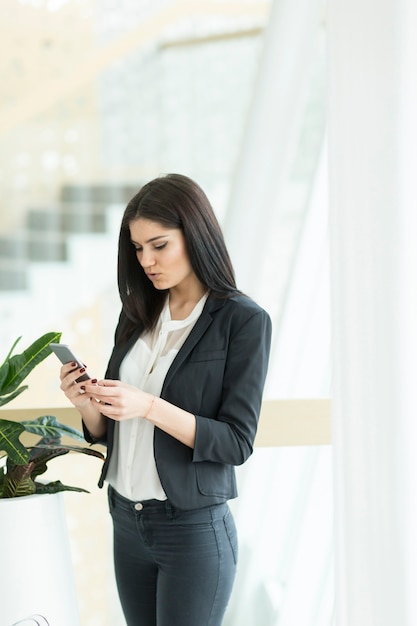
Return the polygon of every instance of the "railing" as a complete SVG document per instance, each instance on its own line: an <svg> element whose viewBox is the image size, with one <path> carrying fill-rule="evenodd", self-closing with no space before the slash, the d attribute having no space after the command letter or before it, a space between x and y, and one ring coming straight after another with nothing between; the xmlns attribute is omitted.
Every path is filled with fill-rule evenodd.
<svg viewBox="0 0 417 626"><path fill-rule="evenodd" d="M297 399L293 400L267 400L263 402L258 431L254 446L261 447L296 446L325 445L331 444L331 408L329 399ZM48 408L24 409L0 409L0 418L18 421L25 419L34 419L41 415L53 415L60 421L80 429L80 416L76 409L70 407Z"/></svg>

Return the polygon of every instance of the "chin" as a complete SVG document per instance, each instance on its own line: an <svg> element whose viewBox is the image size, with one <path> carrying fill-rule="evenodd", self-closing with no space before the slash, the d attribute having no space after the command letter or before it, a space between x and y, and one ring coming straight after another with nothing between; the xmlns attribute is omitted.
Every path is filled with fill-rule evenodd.
<svg viewBox="0 0 417 626"><path fill-rule="evenodd" d="M169 284L168 286L161 281L154 281L153 284L154 288L159 291L165 291L170 289L170 288Z"/></svg>

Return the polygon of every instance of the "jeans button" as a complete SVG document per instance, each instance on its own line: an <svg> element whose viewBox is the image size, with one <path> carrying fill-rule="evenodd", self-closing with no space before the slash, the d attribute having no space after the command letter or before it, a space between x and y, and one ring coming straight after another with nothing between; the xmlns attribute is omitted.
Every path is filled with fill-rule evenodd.
<svg viewBox="0 0 417 626"><path fill-rule="evenodd" d="M134 507L137 511L139 511L143 509L143 504L140 502L139 502L135 504Z"/></svg>

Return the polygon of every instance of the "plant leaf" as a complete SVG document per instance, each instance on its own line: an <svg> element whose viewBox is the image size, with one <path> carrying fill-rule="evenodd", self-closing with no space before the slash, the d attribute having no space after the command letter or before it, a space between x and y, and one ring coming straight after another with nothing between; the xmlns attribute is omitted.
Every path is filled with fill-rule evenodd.
<svg viewBox="0 0 417 626"><path fill-rule="evenodd" d="M2 493L1 497L9 498L22 496L40 492L45 493L52 493L65 490L86 491L80 488L74 488L63 485L59 481L55 484L59 487L49 489L42 483L36 483L36 486L42 485L41 489L35 488L35 482L36 477L46 472L48 460L67 454L72 451L98 457L104 461L104 455L100 452L91 448L85 448L78 446L62 446L53 444L49 445L36 446L28 449L31 451L31 458L29 462L24 465L16 465L9 459L7 463L7 472L4 478Z"/></svg>
<svg viewBox="0 0 417 626"><path fill-rule="evenodd" d="M22 338L21 336L16 339L8 353L3 364L8 361L8 360L12 354L16 346L21 339Z"/></svg>
<svg viewBox="0 0 417 626"><path fill-rule="evenodd" d="M34 478L46 472L47 468L47 463L54 458L73 452L94 456L104 461L104 455L99 451L92 448L88 448L77 446L64 446L57 444L47 444L43 445L38 445L32 448L29 448L31 461L33 464L33 469L31 473L32 477Z"/></svg>
<svg viewBox="0 0 417 626"><path fill-rule="evenodd" d="M68 425L60 423L54 416L46 415L33 420L24 420L20 422L24 427L27 432L46 438L59 441L63 435L71 437L80 441L84 441L83 435L79 430L75 429Z"/></svg>
<svg viewBox="0 0 417 626"><path fill-rule="evenodd" d="M0 367L0 389L2 388L4 380L7 375L8 369L8 362L18 342L20 341L21 337L18 337L13 344L6 357L5 360Z"/></svg>
<svg viewBox="0 0 417 626"><path fill-rule="evenodd" d="M47 463L54 458L68 454L69 450L61 447L57 447L49 450L47 446L45 449L40 449L36 448L32 449L30 453L31 455L31 460L33 464L32 476L35 478L40 475L47 471Z"/></svg>
<svg viewBox="0 0 417 626"><path fill-rule="evenodd" d="M19 387L22 382L35 367L51 353L49 346L50 342L59 342L62 333L54 332L50 332L37 339L25 350L20 354L11 356L13 349L17 342L16 341L7 358L0 368L0 396L5 396L11 394Z"/></svg>
<svg viewBox="0 0 417 626"><path fill-rule="evenodd" d="M8 471L4 478L2 494L2 498L9 498L25 496L34 494L36 491L36 486L30 475L30 470L28 466L15 466L14 471L11 473Z"/></svg>
<svg viewBox="0 0 417 626"><path fill-rule="evenodd" d="M32 456L32 460L38 462L43 456L47 456L51 458L70 452L82 453L87 455L94 456L103 460L105 459L104 455L99 451L93 448L77 446L68 445L62 446L63 445L48 444L43 445L38 445L28 449L31 450L31 454L33 454L33 451L39 451L39 457L38 454ZM42 455L42 450L46 451L45 455Z"/></svg>
<svg viewBox="0 0 417 626"><path fill-rule="evenodd" d="M2 497L4 480L5 478L5 468L6 467L2 466L0 468L0 498Z"/></svg>
<svg viewBox="0 0 417 626"><path fill-rule="evenodd" d="M26 385L20 387L11 394L5 397L0 397L0 406L2 406L10 402L28 388L28 386Z"/></svg>
<svg viewBox="0 0 417 626"><path fill-rule="evenodd" d="M17 465L23 465L29 462L29 452L21 442L19 438L20 434L25 430L21 423L2 419L0 419L0 450L4 450L12 462Z"/></svg>
<svg viewBox="0 0 417 626"><path fill-rule="evenodd" d="M64 485L61 481L55 481L46 484L35 482L36 489L36 493L50 493L50 494L59 492L64 491L71 491L89 493L88 491L82 488Z"/></svg>

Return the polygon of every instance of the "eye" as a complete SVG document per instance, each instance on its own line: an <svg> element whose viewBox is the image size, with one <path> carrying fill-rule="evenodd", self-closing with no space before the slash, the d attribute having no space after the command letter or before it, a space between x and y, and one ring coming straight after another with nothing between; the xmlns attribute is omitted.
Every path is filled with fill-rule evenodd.
<svg viewBox="0 0 417 626"><path fill-rule="evenodd" d="M167 242L164 242L164 243L157 245L155 245L155 249L157 250L161 250L165 248L167 244Z"/></svg>

